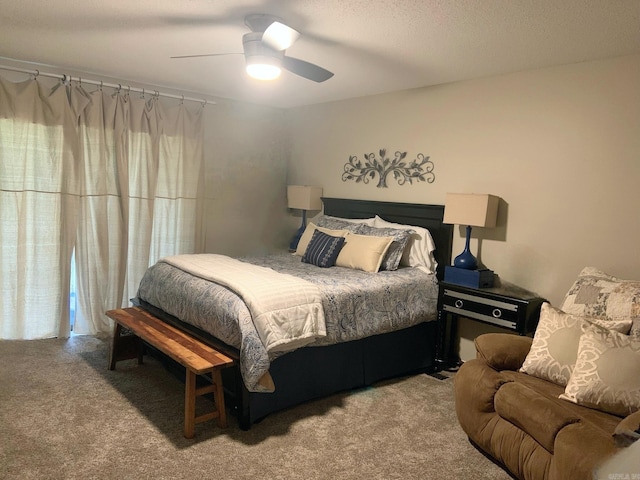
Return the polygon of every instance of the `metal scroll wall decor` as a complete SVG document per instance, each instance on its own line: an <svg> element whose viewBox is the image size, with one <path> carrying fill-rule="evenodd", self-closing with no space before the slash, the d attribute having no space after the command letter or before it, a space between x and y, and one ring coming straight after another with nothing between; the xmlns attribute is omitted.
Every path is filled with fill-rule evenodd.
<svg viewBox="0 0 640 480"><path fill-rule="evenodd" d="M343 181L353 180L357 183L368 184L377 174L379 178L377 188L388 188L387 178L391 173L400 186L408 183L413 185L413 181L431 183L435 182L434 165L429 156L419 153L413 161L406 161L407 152L396 151L393 159L387 158L386 149L379 149L379 160L374 153L364 154L364 162L360 160L354 155L350 156L348 161L344 166L342 177Z"/></svg>

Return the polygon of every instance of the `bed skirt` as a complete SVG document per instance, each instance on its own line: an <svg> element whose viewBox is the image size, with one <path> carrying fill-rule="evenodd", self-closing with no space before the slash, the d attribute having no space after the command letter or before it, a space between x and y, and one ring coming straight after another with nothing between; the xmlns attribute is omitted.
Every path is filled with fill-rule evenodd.
<svg viewBox="0 0 640 480"><path fill-rule="evenodd" d="M275 359L271 364L270 373L276 386L276 391L272 393L249 392L245 387L238 366L231 367L222 371L227 411L237 417L241 429L247 430L255 423L272 413L315 399L325 397L338 392L365 387L381 380L435 370L436 341L438 330L436 321L430 321L397 331L333 345L301 348ZM221 342L210 335L138 299L132 299L133 304L147 310L159 318L184 330L238 361L238 350ZM158 352L159 357L164 365L179 376L184 376L181 367Z"/></svg>
<svg viewBox="0 0 640 480"><path fill-rule="evenodd" d="M269 369L277 388L274 393L251 393L249 405L250 422L254 423L269 414L310 400L325 397L334 393L364 387L385 379L434 370L436 327L437 321L424 323L402 330L344 343L321 347L308 347L299 349L275 360Z"/></svg>

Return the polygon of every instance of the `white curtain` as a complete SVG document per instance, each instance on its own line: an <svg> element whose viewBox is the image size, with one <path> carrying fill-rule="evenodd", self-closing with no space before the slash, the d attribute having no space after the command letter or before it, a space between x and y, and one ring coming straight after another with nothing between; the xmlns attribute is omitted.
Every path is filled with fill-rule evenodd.
<svg viewBox="0 0 640 480"><path fill-rule="evenodd" d="M0 335L7 339L26 339L69 335L69 325L69 304L70 262L74 244L78 195L77 169L78 141L76 126L76 114L70 105L64 88L50 89L33 80L19 83L11 83L0 78L0 220L1 224L0 261Z"/></svg>
<svg viewBox="0 0 640 480"><path fill-rule="evenodd" d="M111 94L99 90L89 93L80 87L58 87L51 93L37 81L12 84L0 78L0 180L2 232L0 278L2 285L0 334L4 338L37 338L69 335L69 282L71 254L75 246L78 302L74 327L75 333L96 334L110 332L111 322L104 314L106 310L127 305L147 267L163 255L201 251L200 202L203 156L202 108L166 107L155 97L143 99L133 95Z"/></svg>
<svg viewBox="0 0 640 480"><path fill-rule="evenodd" d="M74 332L92 334L109 331L111 321L103 314L108 309L126 305L136 293L139 282L146 269L164 255L201 251L201 238L198 231L200 206L198 196L203 160L201 107L191 112L183 104L165 109L155 96L148 100L126 95L108 95L99 90L88 95L91 100L80 119L81 142L85 169L76 252L79 306L74 327ZM87 95L79 86L73 94L81 98Z"/></svg>

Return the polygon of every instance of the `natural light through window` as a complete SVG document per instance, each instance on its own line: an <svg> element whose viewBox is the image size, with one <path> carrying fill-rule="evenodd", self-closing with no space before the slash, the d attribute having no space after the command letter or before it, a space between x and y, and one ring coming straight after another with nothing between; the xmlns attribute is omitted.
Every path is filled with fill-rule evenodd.
<svg viewBox="0 0 640 480"><path fill-rule="evenodd" d="M76 277L75 254L75 249L71 259L70 287L69 303L70 309L70 320L71 330L73 331L74 324L77 305L76 282Z"/></svg>

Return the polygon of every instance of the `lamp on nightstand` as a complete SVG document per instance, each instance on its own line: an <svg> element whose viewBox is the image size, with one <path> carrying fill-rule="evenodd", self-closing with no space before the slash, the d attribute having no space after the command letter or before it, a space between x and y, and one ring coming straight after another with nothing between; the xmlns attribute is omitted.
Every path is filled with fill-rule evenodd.
<svg viewBox="0 0 640 480"><path fill-rule="evenodd" d="M302 210L302 224L292 239L289 248L291 250L296 250L299 241L306 227L306 212L310 210L315 210L317 211L322 209L322 203L321 198L323 190L321 187L311 186L288 185L287 190L288 207L292 209L298 209Z"/></svg>
<svg viewBox="0 0 640 480"><path fill-rule="evenodd" d="M466 225L466 239L464 251L454 259L453 267L469 270L473 270L477 269L477 258L471 253L469 248L472 226L485 227L495 227L496 223L499 198L493 195L485 194L468 194L446 193L445 206L443 223L450 224Z"/></svg>

